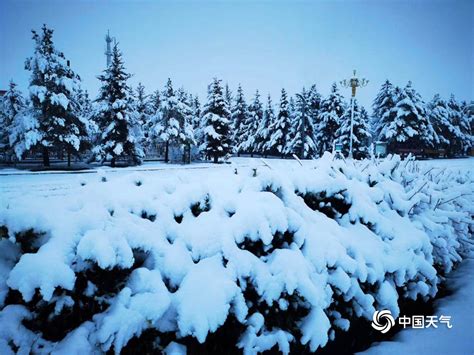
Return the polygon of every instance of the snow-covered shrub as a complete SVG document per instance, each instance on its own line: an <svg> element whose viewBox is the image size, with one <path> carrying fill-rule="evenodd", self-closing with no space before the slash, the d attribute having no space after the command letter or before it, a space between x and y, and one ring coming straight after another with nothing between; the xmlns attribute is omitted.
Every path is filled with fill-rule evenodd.
<svg viewBox="0 0 474 355"><path fill-rule="evenodd" d="M143 175L100 178L78 188L80 192L67 199L59 196L41 197L34 200L25 197L0 206L0 348L2 353L61 353L182 351L186 348L189 353L240 351L250 354L266 351L317 350L361 321L370 320L375 309L389 309L396 317L406 300L427 300L435 296L444 277L463 257L472 242L473 188L474 180L471 174L423 168L412 159L402 161L396 155L377 163L368 160L354 163L334 160L325 155L311 167L284 170L259 167L255 175L250 168L236 175L232 167L217 177L191 174L172 180Z"/></svg>

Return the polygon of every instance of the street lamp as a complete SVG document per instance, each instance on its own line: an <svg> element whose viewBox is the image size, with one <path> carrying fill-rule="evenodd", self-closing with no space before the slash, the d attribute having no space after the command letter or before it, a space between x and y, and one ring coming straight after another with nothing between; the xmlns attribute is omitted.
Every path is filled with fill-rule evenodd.
<svg viewBox="0 0 474 355"><path fill-rule="evenodd" d="M356 69L353 72L353 77L347 80L347 79L340 81L341 86L346 87L351 87L352 91L351 100L351 113L350 136L349 158L353 159L353 124L354 108L354 104L356 92L356 87L365 87L369 81L364 78L360 79L356 77Z"/></svg>
<svg viewBox="0 0 474 355"><path fill-rule="evenodd" d="M305 140L306 130L306 116L307 102L305 96L297 92L296 96L301 100L302 104L302 110L303 110L302 114L303 122L301 123L300 130L300 136L302 143L300 155L300 159L304 159L304 154L305 144L306 138Z"/></svg>

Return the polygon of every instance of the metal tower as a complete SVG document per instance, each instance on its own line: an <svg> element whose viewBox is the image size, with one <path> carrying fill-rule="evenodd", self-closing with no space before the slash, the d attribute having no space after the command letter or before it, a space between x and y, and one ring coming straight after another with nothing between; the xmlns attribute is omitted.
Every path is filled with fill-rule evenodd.
<svg viewBox="0 0 474 355"><path fill-rule="evenodd" d="M107 61L107 68L110 66L112 57L111 45L112 39L110 36L109 32L108 30L106 37L105 35L106 47L106 51L105 53Z"/></svg>

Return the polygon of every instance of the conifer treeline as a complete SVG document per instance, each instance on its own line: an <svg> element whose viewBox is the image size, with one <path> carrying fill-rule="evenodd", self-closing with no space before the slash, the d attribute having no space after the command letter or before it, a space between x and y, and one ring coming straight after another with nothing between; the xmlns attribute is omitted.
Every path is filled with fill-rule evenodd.
<svg viewBox="0 0 474 355"><path fill-rule="evenodd" d="M1 122L0 147L7 160L23 159L30 151L42 152L44 165L49 166L50 150L65 152L68 158L86 152L94 161L115 163L120 160L139 165L147 153L159 145L163 146L165 161L170 160L170 147L180 147L184 162L190 162L191 150L196 151L203 157L218 162L220 158L233 154L267 155L283 157L295 154L301 158L315 158L332 149L335 141L342 143L344 152L348 153L350 130L350 105L340 93L337 85L333 84L328 97L323 97L314 85L291 98L283 88L277 103L269 96L263 97L256 91L248 104L243 89L239 84L235 94L217 78L208 87L207 99L202 108L198 98L182 89L175 89L169 78L164 88L148 96L142 83L134 90L126 83L130 77L117 44L113 48L111 65L98 76L101 86L98 97L92 101L82 87L80 78L70 67L64 55L54 47L52 30L44 26L39 33L33 31L35 46L34 55L26 61L25 68L31 72L28 99L24 98L12 81L1 101L0 118ZM447 101L437 95L426 104L410 82L404 87L394 86L387 80L382 86L372 105L373 112L370 117L365 108L355 101L353 126L354 136L353 148L356 159L368 156L370 144L375 141L386 141L390 151L405 148L445 149L449 155L464 154L473 146L474 103L458 102L452 95Z"/></svg>

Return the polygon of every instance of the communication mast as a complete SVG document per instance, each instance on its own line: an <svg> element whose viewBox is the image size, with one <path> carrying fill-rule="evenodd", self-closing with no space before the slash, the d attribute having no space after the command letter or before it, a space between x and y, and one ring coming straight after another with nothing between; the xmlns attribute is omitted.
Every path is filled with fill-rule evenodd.
<svg viewBox="0 0 474 355"><path fill-rule="evenodd" d="M108 30L106 37L105 35L106 47L106 51L105 53L107 61L107 68L110 66L112 57L111 45L112 39L110 36L109 32Z"/></svg>

